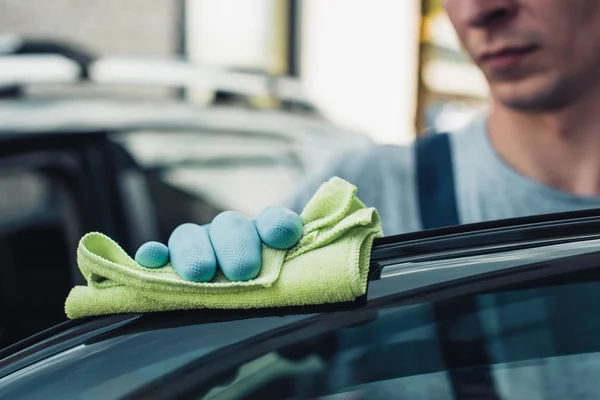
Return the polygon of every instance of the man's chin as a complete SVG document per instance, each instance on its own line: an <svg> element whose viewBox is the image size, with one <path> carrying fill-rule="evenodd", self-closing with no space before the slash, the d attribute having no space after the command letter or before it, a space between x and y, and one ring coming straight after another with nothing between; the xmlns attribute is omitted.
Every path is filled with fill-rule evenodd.
<svg viewBox="0 0 600 400"><path fill-rule="evenodd" d="M574 100L573 91L559 84L552 84L540 82L506 82L492 88L493 97L495 102L501 104L505 107L517 111L540 112L556 111L569 105Z"/></svg>

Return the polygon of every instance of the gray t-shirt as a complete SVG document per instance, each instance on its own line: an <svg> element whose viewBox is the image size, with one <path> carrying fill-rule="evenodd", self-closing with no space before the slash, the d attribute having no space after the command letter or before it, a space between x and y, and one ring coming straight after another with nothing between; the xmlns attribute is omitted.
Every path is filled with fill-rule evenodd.
<svg viewBox="0 0 600 400"><path fill-rule="evenodd" d="M483 116L476 119L463 130L452 133L451 138L458 210L461 223L469 223L590 208L600 208L600 197L584 197L558 190L523 176L501 159L492 146L487 133L487 119ZM340 176L358 187L358 197L368 206L376 207L380 213L384 234L391 235L421 230L415 182L415 167L414 146L374 146L368 149L343 155L321 176L304 185L294 197L290 206L299 213L321 184L333 176ZM595 354L566 358L551 358L539 363L510 369L496 368L494 374L499 391L509 399L562 399L576 387L581 399L596 398L598 384L592 373L597 370L598 359ZM403 398L447 400L453 399L448 374L438 372L421 381L414 379L409 387L404 380L379 382L375 389L379 391L372 398ZM522 317L518 312L513 315L494 315L508 325ZM538 331L528 334L543 336L546 332L541 326ZM431 387L437 388L436 392L432 393Z"/></svg>
<svg viewBox="0 0 600 400"><path fill-rule="evenodd" d="M467 127L451 134L451 146L453 157L457 202L460 221L464 224L517 217L600 207L600 197L579 196L550 187L522 175L500 158L491 144L487 132L487 117L481 116L474 119ZM321 184L333 176L338 176L357 186L357 195L367 206L376 208L380 213L385 236L421 230L415 181L415 163L414 146L380 146L374 145L369 148L344 154L333 163L324 174L303 185L288 206L299 213Z"/></svg>

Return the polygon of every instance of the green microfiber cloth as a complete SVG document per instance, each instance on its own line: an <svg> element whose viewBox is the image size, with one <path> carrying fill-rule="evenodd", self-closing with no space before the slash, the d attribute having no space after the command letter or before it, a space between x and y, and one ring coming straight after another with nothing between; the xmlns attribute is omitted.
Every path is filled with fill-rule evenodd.
<svg viewBox="0 0 600 400"><path fill-rule="evenodd" d="M222 309L246 309L311 305L352 301L366 292L371 249L374 238L383 235L378 212L373 208L367 208L356 196L356 187L336 176L322 185L301 214L304 226L303 236L297 245L288 250L278 250L264 246L261 272L255 279L243 282L228 281L220 272L211 282L197 283L183 280L170 265L156 269L148 269L138 264L115 242L101 233L89 233L81 239L77 250L78 264L87 282L87 286L75 286L66 299L65 310L68 317L74 319L88 316L121 313L140 313L203 308Z"/></svg>

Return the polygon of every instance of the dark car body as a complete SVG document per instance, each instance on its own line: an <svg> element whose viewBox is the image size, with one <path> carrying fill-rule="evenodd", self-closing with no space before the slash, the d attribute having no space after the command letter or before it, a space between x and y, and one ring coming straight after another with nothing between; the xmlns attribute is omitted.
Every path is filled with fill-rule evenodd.
<svg viewBox="0 0 600 400"><path fill-rule="evenodd" d="M597 212L589 211L463 226L385 238L374 243L368 294L352 303L323 306L239 311L196 310L138 315L114 315L67 322L0 351L0 399L117 399L169 399L174 398L247 399L321 398L326 399L531 399L594 398L600 389L600 319L595 315L600 301L600 218Z"/></svg>

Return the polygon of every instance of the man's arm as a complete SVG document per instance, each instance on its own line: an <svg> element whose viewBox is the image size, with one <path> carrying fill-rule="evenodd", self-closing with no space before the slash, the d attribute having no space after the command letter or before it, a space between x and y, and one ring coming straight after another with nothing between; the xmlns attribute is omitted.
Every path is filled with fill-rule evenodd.
<svg viewBox="0 0 600 400"><path fill-rule="evenodd" d="M296 213L300 214L321 185L336 176L341 178L355 185L360 181L365 170L365 155L369 154L368 149L360 149L358 150L348 151L338 155L326 167L326 168L315 176L309 177L300 183L298 187L291 196L287 198L283 205Z"/></svg>

